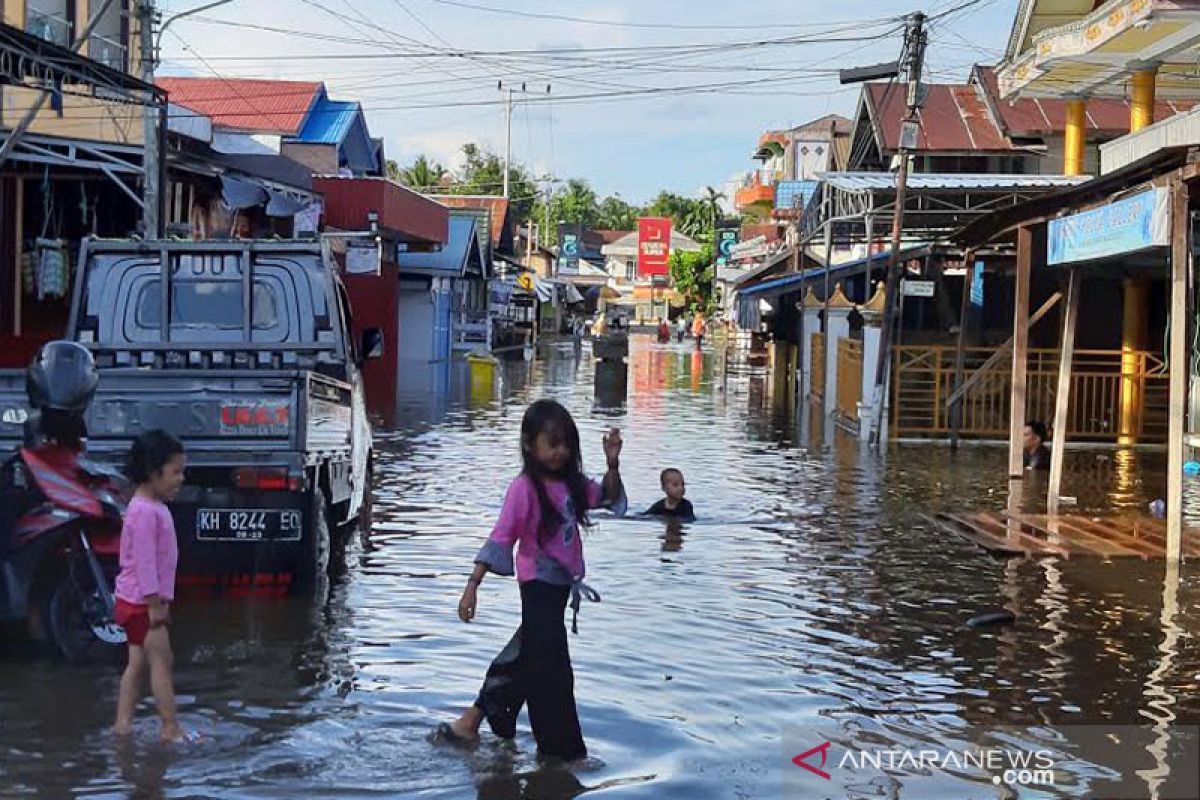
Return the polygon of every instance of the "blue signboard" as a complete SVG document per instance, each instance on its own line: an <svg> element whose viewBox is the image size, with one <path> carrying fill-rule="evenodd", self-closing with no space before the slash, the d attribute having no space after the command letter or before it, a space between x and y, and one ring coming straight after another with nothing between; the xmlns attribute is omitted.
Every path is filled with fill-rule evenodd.
<svg viewBox="0 0 1200 800"><path fill-rule="evenodd" d="M971 287L970 288L970 300L971 304L977 307L982 307L984 302L984 261L976 261L975 263Z"/></svg>
<svg viewBox="0 0 1200 800"><path fill-rule="evenodd" d="M723 229L718 231L718 249L716 262L718 266L725 266L731 258L733 246L738 243L739 233L739 229Z"/></svg>
<svg viewBox="0 0 1200 800"><path fill-rule="evenodd" d="M1166 189L1158 188L1121 200L1103 207L1052 220L1048 224L1047 263L1051 266L1093 260L1135 252L1149 248L1170 245L1170 222L1169 195Z"/></svg>
<svg viewBox="0 0 1200 800"><path fill-rule="evenodd" d="M559 242L558 275L577 275L579 271L579 263L582 244L581 240L582 230L579 225L571 224L560 224L558 231Z"/></svg>

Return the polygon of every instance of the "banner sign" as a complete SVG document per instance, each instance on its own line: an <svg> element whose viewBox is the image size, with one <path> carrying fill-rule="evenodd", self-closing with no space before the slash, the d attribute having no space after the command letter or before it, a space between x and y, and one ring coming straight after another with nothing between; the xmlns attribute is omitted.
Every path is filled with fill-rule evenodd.
<svg viewBox="0 0 1200 800"><path fill-rule="evenodd" d="M973 306L982 307L984 303L984 262L976 260L970 291L970 302Z"/></svg>
<svg viewBox="0 0 1200 800"><path fill-rule="evenodd" d="M560 224L558 230L559 251L558 256L558 275L579 275L579 263L581 244L581 226L574 224Z"/></svg>
<svg viewBox="0 0 1200 800"><path fill-rule="evenodd" d="M719 267L725 266L732 257L732 249L737 244L740 230L736 229L722 229L718 231L718 243L716 264Z"/></svg>
<svg viewBox="0 0 1200 800"><path fill-rule="evenodd" d="M669 265L672 222L670 218L644 217L638 219L638 276L669 275Z"/></svg>
<svg viewBox="0 0 1200 800"><path fill-rule="evenodd" d="M734 244L730 249L730 257L734 259L745 259L758 257L766 255L768 251L768 244L765 236L760 235L746 241Z"/></svg>
<svg viewBox="0 0 1200 800"><path fill-rule="evenodd" d="M1158 188L1115 202L1103 207L1052 220L1048 224L1047 263L1051 266L1099 259L1138 251L1153 247L1170 245L1170 201L1167 189Z"/></svg>
<svg viewBox="0 0 1200 800"><path fill-rule="evenodd" d="M354 275L370 275L379 276L381 272L381 244L377 241L365 241L349 240L346 252L346 273Z"/></svg>
<svg viewBox="0 0 1200 800"><path fill-rule="evenodd" d="M926 298L935 296L936 283L931 280L919 280L905 279L902 283L902 295L908 297L922 297Z"/></svg>

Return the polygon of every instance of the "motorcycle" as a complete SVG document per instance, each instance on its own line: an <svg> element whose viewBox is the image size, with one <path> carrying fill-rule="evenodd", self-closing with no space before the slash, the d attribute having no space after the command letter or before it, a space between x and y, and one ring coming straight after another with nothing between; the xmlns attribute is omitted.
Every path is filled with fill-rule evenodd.
<svg viewBox="0 0 1200 800"><path fill-rule="evenodd" d="M29 372L27 387L32 411L26 425L26 444L0 467L0 621L27 622L34 636L48 641L59 654L70 661L112 660L119 657L126 639L124 630L114 622L115 602L112 587L117 572L123 507L121 475L83 457L84 417L99 379L90 352L72 342L53 342L45 346Z"/></svg>

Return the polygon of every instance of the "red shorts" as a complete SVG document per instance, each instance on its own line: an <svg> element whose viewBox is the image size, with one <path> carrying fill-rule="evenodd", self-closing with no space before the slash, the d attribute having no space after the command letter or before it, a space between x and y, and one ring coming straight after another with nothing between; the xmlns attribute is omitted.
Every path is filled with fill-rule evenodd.
<svg viewBox="0 0 1200 800"><path fill-rule="evenodd" d="M143 604L130 603L120 598L116 598L115 613L115 622L126 630L128 645L143 646L151 626L147 605Z"/></svg>

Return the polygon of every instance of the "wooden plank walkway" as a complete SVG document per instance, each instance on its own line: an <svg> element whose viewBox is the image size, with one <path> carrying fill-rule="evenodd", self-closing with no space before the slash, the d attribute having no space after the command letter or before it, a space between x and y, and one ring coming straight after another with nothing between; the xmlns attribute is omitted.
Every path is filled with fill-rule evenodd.
<svg viewBox="0 0 1200 800"><path fill-rule="evenodd" d="M965 538L991 552L1007 555L1054 555L1066 558L1081 557L1159 559L1165 557L1166 524L1161 520L1137 516L1094 517L1068 514L1053 515L999 512L963 512L926 515L926 519L945 531ZM1200 558L1200 530L1191 528L1184 531L1183 552L1185 558Z"/></svg>

